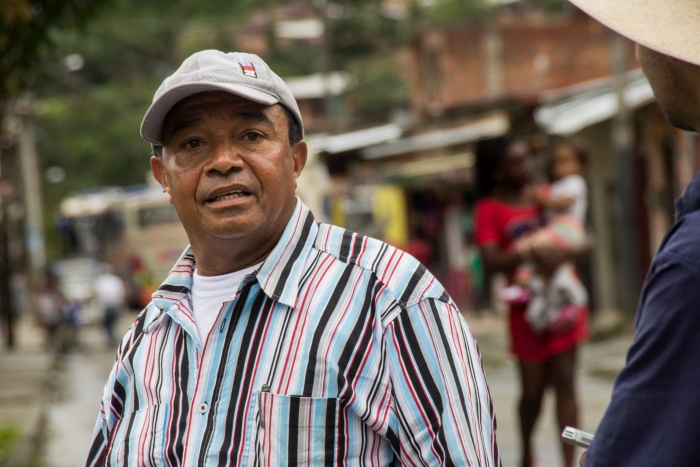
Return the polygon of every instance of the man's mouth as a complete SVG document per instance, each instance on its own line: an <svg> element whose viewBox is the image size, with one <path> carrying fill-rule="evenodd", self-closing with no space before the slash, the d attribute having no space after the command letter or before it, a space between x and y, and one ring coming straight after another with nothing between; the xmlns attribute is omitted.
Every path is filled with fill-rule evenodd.
<svg viewBox="0 0 700 467"><path fill-rule="evenodd" d="M213 200L214 201L226 200L231 199L237 198L246 195L241 191L234 191L227 193L216 196Z"/></svg>

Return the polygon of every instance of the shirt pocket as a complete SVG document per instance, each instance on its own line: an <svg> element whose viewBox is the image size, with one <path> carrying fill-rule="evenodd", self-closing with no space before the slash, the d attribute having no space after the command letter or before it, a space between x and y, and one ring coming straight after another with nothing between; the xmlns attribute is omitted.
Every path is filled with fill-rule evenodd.
<svg viewBox="0 0 700 467"><path fill-rule="evenodd" d="M334 465L339 437L339 430L344 425L341 421L343 412L338 399L280 395L267 392L258 392L258 401L259 453L262 466L270 467L285 466L289 465L308 466Z"/></svg>
<svg viewBox="0 0 700 467"><path fill-rule="evenodd" d="M170 408L169 404L159 404L125 414L115 427L116 430L109 458L111 462L107 465L133 465L141 467L161 467L167 465L165 458L165 445L164 441L165 431L164 427Z"/></svg>

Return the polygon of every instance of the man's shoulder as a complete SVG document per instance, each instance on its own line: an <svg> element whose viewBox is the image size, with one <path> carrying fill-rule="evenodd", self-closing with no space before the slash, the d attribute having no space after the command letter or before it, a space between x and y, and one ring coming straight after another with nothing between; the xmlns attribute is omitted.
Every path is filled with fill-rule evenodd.
<svg viewBox="0 0 700 467"><path fill-rule="evenodd" d="M444 288L426 268L417 260L409 254L380 240L362 235L337 226L319 223L319 230L314 247L318 250L330 255L338 261L364 270L372 274L389 289L403 307L409 307L430 298L446 302L450 300L448 295Z"/></svg>
<svg viewBox="0 0 700 467"><path fill-rule="evenodd" d="M694 263L700 268L700 235L697 234L700 230L700 211L692 211L681 218L674 226L667 236L659 252L661 254L667 252L681 256Z"/></svg>

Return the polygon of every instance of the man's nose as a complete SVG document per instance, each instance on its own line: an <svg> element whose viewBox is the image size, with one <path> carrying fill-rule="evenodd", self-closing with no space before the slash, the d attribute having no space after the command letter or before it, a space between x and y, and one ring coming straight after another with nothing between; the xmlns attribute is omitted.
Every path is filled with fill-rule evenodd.
<svg viewBox="0 0 700 467"><path fill-rule="evenodd" d="M208 169L211 172L217 172L223 175L225 175L232 171L240 170L244 164L239 148L229 140L224 140L216 143L213 147L210 163Z"/></svg>

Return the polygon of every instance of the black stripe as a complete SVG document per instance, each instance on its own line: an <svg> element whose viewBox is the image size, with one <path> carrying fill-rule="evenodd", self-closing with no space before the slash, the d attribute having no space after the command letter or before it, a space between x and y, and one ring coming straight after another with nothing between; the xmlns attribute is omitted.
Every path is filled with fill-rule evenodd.
<svg viewBox="0 0 700 467"><path fill-rule="evenodd" d="M110 402L110 407L114 408L116 413L120 417L124 412L124 404L126 397L126 391L123 385L117 380L115 381ZM109 411L109 408L106 408L106 411Z"/></svg>
<svg viewBox="0 0 700 467"><path fill-rule="evenodd" d="M339 444L340 440L336 440L340 426L337 414L338 405L335 399L326 400L325 427L334 427L334 429L325 429L324 458L324 466L336 466L343 465L343 460L336 457L334 457L335 447ZM340 453L340 449L338 449L338 453Z"/></svg>
<svg viewBox="0 0 700 467"><path fill-rule="evenodd" d="M174 339L174 356L177 362L173 376L174 389L173 394L173 403L171 407L171 424L167 429L169 433L168 437L169 441L165 448L166 456L172 466L182 465L181 464L184 453L184 439L187 423L187 415L189 411L189 401L187 395L187 386L189 379L189 370L188 366L189 362L184 330L178 326Z"/></svg>
<svg viewBox="0 0 700 467"><path fill-rule="evenodd" d="M350 248L352 240L353 233L347 230L344 230L341 242L339 254L339 259L344 262L347 262L350 251Z"/></svg>
<svg viewBox="0 0 700 467"><path fill-rule="evenodd" d="M134 412L125 416L129 418L127 428L123 436L124 438L124 467L128 467L129 463L130 438L134 423L135 417L133 416ZM134 467L139 467L138 465Z"/></svg>
<svg viewBox="0 0 700 467"><path fill-rule="evenodd" d="M400 303L404 306L408 304L411 297L416 291L416 287L427 272L427 270L424 265L418 263L418 267L414 272L408 282L400 299Z"/></svg>
<svg viewBox="0 0 700 467"><path fill-rule="evenodd" d="M296 310L285 306L286 311L281 331L273 354L272 363L270 370L265 380L267 382L275 381L276 379L277 370L281 360L281 354L287 340L287 335L290 325L292 316Z"/></svg>
<svg viewBox="0 0 700 467"><path fill-rule="evenodd" d="M106 461L105 457L106 451L106 445L103 431L99 430L92 442L92 444L87 458L86 467L93 465L99 466L100 465L106 465Z"/></svg>
<svg viewBox="0 0 700 467"><path fill-rule="evenodd" d="M298 450L299 440L300 405L301 401L299 397L290 397L289 400L288 436L287 451L287 460L286 465L292 466L297 465L299 460L298 458L299 454ZM278 428L276 427L271 427L272 431Z"/></svg>
<svg viewBox="0 0 700 467"><path fill-rule="evenodd" d="M285 263L283 270L276 285L273 297L276 301L281 297L292 269L296 261L300 256L304 249L312 227L314 223L314 219L313 214L309 211L305 220L303 228L292 253Z"/></svg>
<svg viewBox="0 0 700 467"><path fill-rule="evenodd" d="M158 420L160 409L160 405L156 405L150 409L151 413L150 426L151 424L150 442L147 451L149 460L151 465L156 465L155 457L157 453L159 457L162 453L160 452L156 453L155 444L157 441L157 434Z"/></svg>
<svg viewBox="0 0 700 467"><path fill-rule="evenodd" d="M188 287L169 284L165 283L167 284L162 284L159 289L160 290L168 291L169 292L181 294L185 295L189 293L190 289Z"/></svg>
<svg viewBox="0 0 700 467"><path fill-rule="evenodd" d="M400 425L400 432L402 432L402 436L408 443L414 452L415 456L419 458L422 465L428 466L428 464L422 455L421 447L416 438L416 433L412 432L410 424L400 405L398 405L394 408ZM399 450L395 451L399 459L401 459L401 444L399 441ZM421 427L417 427L421 436L423 435Z"/></svg>
<svg viewBox="0 0 700 467"><path fill-rule="evenodd" d="M226 419L223 424L218 424L224 426L224 439L240 439L245 421L244 406L238 402L248 400L250 393L254 390L253 385L255 379L253 374L255 357L260 353L262 340L265 330L265 323L269 318L274 303L268 299L260 290L253 299L252 304L248 306L250 313L240 342L250 343L242 349L239 355L233 356L237 364L232 381L241 382L231 388L229 399L231 405L226 413ZM219 456L219 465L228 465L227 460L233 465L239 454L240 443L236 443L229 456L228 447L220 449ZM228 351L224 356L228 360ZM219 366L226 366L223 362Z"/></svg>
<svg viewBox="0 0 700 467"><path fill-rule="evenodd" d="M217 367L217 373L211 399L209 402L209 408L205 430L202 440L198 465L201 467L205 467L206 454L208 450L214 428L215 428L214 421L216 410L216 404L219 398L226 368L226 363L230 355L231 344L238 323L242 315L244 306L250 292L251 286L256 281L252 281L247 284L240 293L235 304L230 321L221 354L221 359ZM240 381L237 374L233 381ZM241 386L237 385L233 389L237 389Z"/></svg>
<svg viewBox="0 0 700 467"><path fill-rule="evenodd" d="M309 348L308 355L309 356L305 376L303 388L303 394L307 396L312 396L316 367L316 363L323 362L324 360L322 355L318 355L321 338L327 331L327 326L331 317L337 310L338 304L343 293L346 289L343 287L336 287L333 292L327 304L316 325L311 344ZM347 265L344 269L338 281L339 284L348 284L354 269L353 265Z"/></svg>
<svg viewBox="0 0 700 467"><path fill-rule="evenodd" d="M337 384L341 399L348 398L356 385L356 380L362 361L373 338L372 326L373 322L371 310L374 284L371 280L367 285L361 307L358 312L357 319L348 337L338 360L338 373ZM355 297L356 300L361 297Z"/></svg>
<svg viewBox="0 0 700 467"><path fill-rule="evenodd" d="M134 328L132 334L131 338L132 340L139 337L142 333L144 328L145 321L147 316L147 312L148 308L147 308L141 312L136 319L133 325Z"/></svg>
<svg viewBox="0 0 700 467"><path fill-rule="evenodd" d="M387 440L389 441L396 460L400 460L401 456L401 444L398 435L389 427L385 435Z"/></svg>
<svg viewBox="0 0 700 467"><path fill-rule="evenodd" d="M376 273L377 273L378 268L382 261L385 254L388 249L388 245L386 243L382 243L380 250L372 264L371 270Z"/></svg>
<svg viewBox="0 0 700 467"><path fill-rule="evenodd" d="M364 240L366 237L360 234L355 234L353 245L352 253L348 259L348 262L353 263L351 264L356 264L360 254Z"/></svg>
<svg viewBox="0 0 700 467"><path fill-rule="evenodd" d="M461 409L466 418L469 419L469 411L467 405L466 398L459 380L460 373L454 360L454 357L449 347L450 340L447 336L444 328L442 319L435 304L434 300L431 299L426 302L429 304L440 338L452 375L455 387L458 392ZM477 445L474 439L474 434L472 431L471 424L466 423L473 446ZM471 368L469 376L473 381L477 381L476 376ZM471 367L469 356L469 348L464 348L467 355L467 364ZM476 411L480 411L480 407L477 403ZM477 414L480 420L481 417Z"/></svg>
<svg viewBox="0 0 700 467"><path fill-rule="evenodd" d="M418 338L413 329L413 324L408 313L402 312L397 319L399 326L394 327L399 348L400 357L405 363L414 360L417 373L411 371L407 372L410 383L414 389L420 405L425 409L425 413L432 432L437 434L441 424L441 415L443 410L442 395L429 369L430 367L421 351L421 347ZM444 453L436 449L437 455L444 461Z"/></svg>

